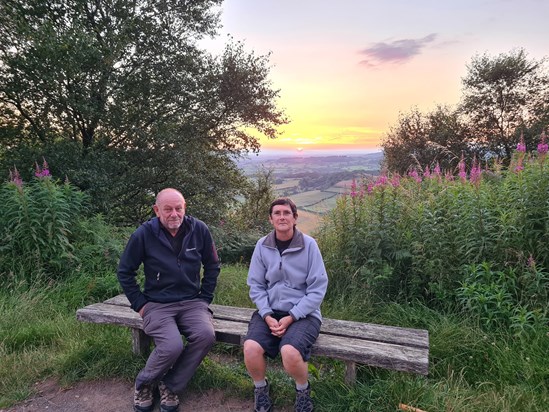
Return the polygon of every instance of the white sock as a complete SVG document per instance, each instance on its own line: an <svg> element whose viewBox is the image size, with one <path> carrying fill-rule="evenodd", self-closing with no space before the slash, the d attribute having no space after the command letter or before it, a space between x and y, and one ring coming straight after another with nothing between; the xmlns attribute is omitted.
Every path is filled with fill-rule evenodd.
<svg viewBox="0 0 549 412"><path fill-rule="evenodd" d="M260 388L266 386L267 384L266 379L265 379L258 381L254 381L254 385L256 388Z"/></svg>
<svg viewBox="0 0 549 412"><path fill-rule="evenodd" d="M296 382L296 390L301 391L307 389L309 385L309 382L304 383L306 384L297 384Z"/></svg>

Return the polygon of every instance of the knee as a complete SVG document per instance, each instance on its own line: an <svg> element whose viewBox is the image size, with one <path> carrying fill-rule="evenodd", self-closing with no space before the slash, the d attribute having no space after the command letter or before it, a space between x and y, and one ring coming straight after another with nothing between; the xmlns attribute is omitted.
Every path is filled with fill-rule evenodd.
<svg viewBox="0 0 549 412"><path fill-rule="evenodd" d="M303 362L303 360L301 354L294 346L287 344L282 346L280 351L282 360L284 365L288 365L295 364Z"/></svg>
<svg viewBox="0 0 549 412"><path fill-rule="evenodd" d="M159 356L165 358L169 358L175 361L181 354L184 350L184 346L183 342L181 338L177 339L171 339L167 340L161 344L156 346L156 350Z"/></svg>
<svg viewBox="0 0 549 412"><path fill-rule="evenodd" d="M243 353L245 358L247 359L251 359L255 358L259 356L263 356L264 352L263 348L256 341L247 339L244 343L243 348Z"/></svg>
<svg viewBox="0 0 549 412"><path fill-rule="evenodd" d="M188 340L194 344L197 344L204 347L212 347L216 340L215 332L213 328L203 328L195 331L189 336Z"/></svg>

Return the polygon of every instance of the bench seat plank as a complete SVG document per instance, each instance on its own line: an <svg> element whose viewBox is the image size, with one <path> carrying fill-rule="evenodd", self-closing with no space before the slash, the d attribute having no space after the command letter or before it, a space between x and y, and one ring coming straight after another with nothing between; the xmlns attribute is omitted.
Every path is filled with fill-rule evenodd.
<svg viewBox="0 0 549 412"><path fill-rule="evenodd" d="M427 331L414 329L324 318L320 335L312 349L312 355L340 359L346 363L346 374L345 379L347 383L354 381L356 372L355 363L424 375L428 375L429 336ZM150 345L150 338L142 332L143 322L139 314L132 310L125 295L119 295L101 303L96 303L77 310L76 316L79 321L103 324L112 324L132 328L132 344L134 352L143 354ZM217 341L242 346L247 330L248 322L254 309L225 306L213 304L210 306L214 314L213 322Z"/></svg>
<svg viewBox="0 0 549 412"><path fill-rule="evenodd" d="M337 320L324 318L321 329L322 333L338 336L349 337L393 344L403 344L410 346L421 348L429 348L429 340L428 331L424 330L383 325L342 320ZM214 317L218 319L238 320L247 323L255 309L212 304L210 307L214 313ZM125 295L119 295L104 302L116 305L130 306L130 304Z"/></svg>

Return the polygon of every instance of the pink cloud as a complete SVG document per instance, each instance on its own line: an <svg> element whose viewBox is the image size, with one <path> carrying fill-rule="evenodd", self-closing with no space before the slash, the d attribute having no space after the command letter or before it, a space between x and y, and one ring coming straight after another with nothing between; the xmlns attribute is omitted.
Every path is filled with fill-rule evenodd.
<svg viewBox="0 0 549 412"><path fill-rule="evenodd" d="M433 33L419 39L406 39L398 40L388 43L383 42L375 43L359 52L366 57L359 64L371 67L375 67L387 63L401 64L410 60L415 56L421 53L425 47L436 39L437 34Z"/></svg>

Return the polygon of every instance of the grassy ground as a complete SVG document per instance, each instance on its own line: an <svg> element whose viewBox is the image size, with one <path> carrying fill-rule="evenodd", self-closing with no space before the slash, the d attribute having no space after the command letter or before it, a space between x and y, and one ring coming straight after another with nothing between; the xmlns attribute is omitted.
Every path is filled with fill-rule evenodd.
<svg viewBox="0 0 549 412"><path fill-rule="evenodd" d="M396 411L400 402L428 411L514 411L546 411L549 404L549 337L546 330L531 334L528 338L514 338L505 331L487 334L471 320L460 316L437 313L419 304L391 305L372 309L358 296L339 297L337 301L326 301L323 307L324 316L428 329L430 333L430 376L424 377L367 367L359 367L357 385L348 388L343 382L343 364L330 359L314 358L310 365L317 411ZM0 293L0 409L30 396L35 381L53 375L66 384L80 380L119 377L132 380L145 360L131 353L130 335L127 329L113 326L84 324L76 321L74 312L79 306L119 293L114 275L108 279L76 279L59 286L42 286L32 290L3 289ZM201 366L191 385L202 389L223 387L235 396L249 397L251 383L246 373L239 348L219 344ZM246 271L245 266L229 266L222 269L215 303L251 307L245 283ZM269 377L278 390L274 395L277 406L288 405L293 398L291 382L279 367L269 368ZM271 366L280 366L279 361L273 361Z"/></svg>

